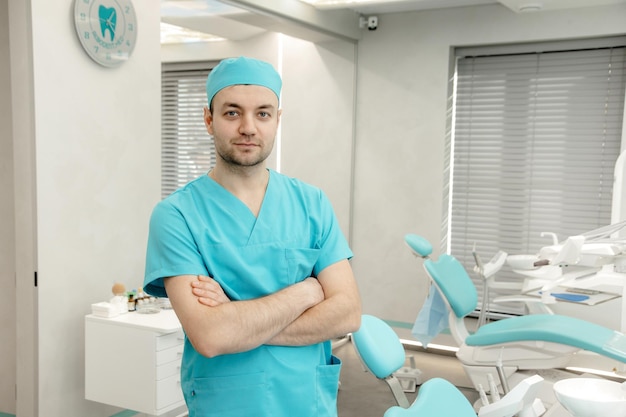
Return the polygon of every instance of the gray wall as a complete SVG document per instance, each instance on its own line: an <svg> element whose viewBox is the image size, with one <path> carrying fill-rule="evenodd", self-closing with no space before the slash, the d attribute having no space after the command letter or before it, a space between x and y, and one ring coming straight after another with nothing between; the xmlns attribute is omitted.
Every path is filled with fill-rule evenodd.
<svg viewBox="0 0 626 417"><path fill-rule="evenodd" d="M8 3L4 0L0 5L0 196L0 261L0 288L4 288L0 293L0 327L3 341L0 345L0 402L0 411L15 413L15 374L16 370L15 361L16 349L15 338L16 333L15 312L16 305L15 288L15 259L14 236L13 162L11 97L10 92L10 83L8 13Z"/></svg>

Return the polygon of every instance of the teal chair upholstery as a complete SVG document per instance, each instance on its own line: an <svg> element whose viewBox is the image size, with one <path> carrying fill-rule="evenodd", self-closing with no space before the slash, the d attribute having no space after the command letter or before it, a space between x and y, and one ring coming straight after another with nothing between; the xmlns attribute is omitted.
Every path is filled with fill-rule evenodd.
<svg viewBox="0 0 626 417"><path fill-rule="evenodd" d="M432 378L423 384L419 390L419 395L409 408L404 408L397 406L392 407L385 412L384 417L475 417L476 413L466 397L452 384L446 380L441 378Z"/></svg>

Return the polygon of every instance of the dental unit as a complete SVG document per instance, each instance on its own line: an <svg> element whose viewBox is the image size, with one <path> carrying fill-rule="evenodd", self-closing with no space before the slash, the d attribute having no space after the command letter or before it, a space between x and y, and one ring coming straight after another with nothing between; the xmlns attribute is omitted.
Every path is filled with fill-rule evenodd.
<svg viewBox="0 0 626 417"><path fill-rule="evenodd" d="M531 373L540 370L562 370L571 364L573 358L581 352L590 352L622 366L626 363L626 336L621 332L584 320L552 313L545 309L542 314L530 314L481 324L473 334L466 328L465 317L476 310L478 298L475 286L465 269L455 258L447 254L442 254L435 260L431 259L432 245L424 238L413 234L405 236L405 241L414 254L423 259L424 268L432 283L434 298L441 297L432 304L443 303L449 312L448 325L459 348L456 355L477 391L494 385L492 380L498 380L504 394L509 393L509 385L514 389ZM544 249L530 263L529 258L523 260L528 267L524 269L515 269L532 275L528 281L539 280L539 290L549 294L551 298L542 297L518 296L516 301L539 304L543 301L555 302L558 297L566 297L551 290L560 285L594 280L615 285L618 278L623 280L624 274L614 272L615 268L611 262L621 255L622 242L611 237L624 223L588 234L567 239L563 244L554 244ZM557 403L551 388L539 394L548 408ZM495 268L501 267L503 255L499 255L489 266ZM485 271L485 265L477 261L477 267L482 269L483 275L492 274L492 270ZM587 295L571 293L571 300L580 299ZM564 266L577 265L572 272L563 272ZM558 379L565 379L576 374L562 373ZM521 259L508 257L514 265Z"/></svg>

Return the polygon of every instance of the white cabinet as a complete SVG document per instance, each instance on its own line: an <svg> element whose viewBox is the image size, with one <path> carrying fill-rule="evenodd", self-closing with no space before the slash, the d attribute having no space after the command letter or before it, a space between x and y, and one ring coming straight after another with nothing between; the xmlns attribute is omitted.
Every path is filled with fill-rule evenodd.
<svg viewBox="0 0 626 417"><path fill-rule="evenodd" d="M180 408L184 411L184 401L180 383L180 367L184 343L184 338L182 328L173 310L164 310L155 314L143 314L131 312L112 318L106 318L89 315L85 317L85 398L91 400L151 415L162 415Z"/></svg>

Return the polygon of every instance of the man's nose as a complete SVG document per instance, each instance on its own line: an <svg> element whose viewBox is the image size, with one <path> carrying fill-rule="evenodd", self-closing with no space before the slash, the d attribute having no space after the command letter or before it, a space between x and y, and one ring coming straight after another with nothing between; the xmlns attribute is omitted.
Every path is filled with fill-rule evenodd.
<svg viewBox="0 0 626 417"><path fill-rule="evenodd" d="M256 124L253 115L244 115L241 119L240 129L239 129L241 134L244 135L248 136L253 134L256 133Z"/></svg>

